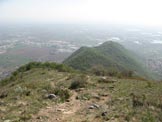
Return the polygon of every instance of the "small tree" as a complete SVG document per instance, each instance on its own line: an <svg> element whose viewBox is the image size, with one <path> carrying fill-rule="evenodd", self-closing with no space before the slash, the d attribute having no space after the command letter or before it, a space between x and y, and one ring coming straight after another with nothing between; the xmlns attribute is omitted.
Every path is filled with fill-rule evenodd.
<svg viewBox="0 0 162 122"><path fill-rule="evenodd" d="M98 76L102 76L106 75L107 71L105 69L102 65L95 65L97 66L93 66L90 71L91 72L96 75Z"/></svg>

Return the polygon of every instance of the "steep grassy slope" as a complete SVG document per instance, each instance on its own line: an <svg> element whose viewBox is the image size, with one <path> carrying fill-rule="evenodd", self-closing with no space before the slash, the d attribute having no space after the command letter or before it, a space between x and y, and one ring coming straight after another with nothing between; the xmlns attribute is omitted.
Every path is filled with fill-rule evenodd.
<svg viewBox="0 0 162 122"><path fill-rule="evenodd" d="M68 65L74 68L75 69L83 70L87 70L93 67L94 66L101 65L111 72L111 70L120 71L131 71L129 70L136 72L136 73L141 75L146 76L147 73L146 72L142 66L136 59L133 53L132 53L126 49L121 45L115 42L113 42L109 41L111 42L106 42L101 45L97 47L90 48L86 47L83 47L78 50L75 52L68 58L64 61L64 64Z"/></svg>
<svg viewBox="0 0 162 122"><path fill-rule="evenodd" d="M63 65L58 65L54 63L34 63L34 62L21 67L10 77L0 82L0 122L41 122L39 121L47 122L105 122L103 121L111 122L162 122L162 83L160 82L144 81L136 79L120 79L113 77L105 77L79 73L71 70L71 69ZM56 98L47 97L50 94L55 94Z"/></svg>

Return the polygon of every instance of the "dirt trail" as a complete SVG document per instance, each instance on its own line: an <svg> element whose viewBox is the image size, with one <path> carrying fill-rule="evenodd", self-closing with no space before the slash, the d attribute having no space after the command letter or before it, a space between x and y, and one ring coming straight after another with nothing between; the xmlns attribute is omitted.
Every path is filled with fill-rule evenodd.
<svg viewBox="0 0 162 122"><path fill-rule="evenodd" d="M37 115L33 116L32 121L33 122L77 122L82 121L86 116L86 111L88 110L89 106L93 104L98 104L101 108L101 105L103 109L105 103L109 98L111 96L107 95L99 96L100 99L93 98L89 100L80 100L75 98L83 92L87 92L91 94L94 93L94 95L96 95L102 91L104 90L102 89L92 89L94 90L82 89L84 90L80 92L72 91L72 95L68 102L60 103L47 106L49 107L43 108L39 111ZM95 114L95 110L92 110L93 114Z"/></svg>
<svg viewBox="0 0 162 122"><path fill-rule="evenodd" d="M37 122L44 121L42 120L47 118L46 122L64 122L68 119L67 118L73 117L71 116L75 115L75 111L76 112L81 108L81 104L80 100L76 100L77 93L74 91L73 90L73 94L71 98L70 97L70 102L66 102L61 104L54 105L49 107L44 108L41 110L40 111L37 115L32 121L33 122Z"/></svg>

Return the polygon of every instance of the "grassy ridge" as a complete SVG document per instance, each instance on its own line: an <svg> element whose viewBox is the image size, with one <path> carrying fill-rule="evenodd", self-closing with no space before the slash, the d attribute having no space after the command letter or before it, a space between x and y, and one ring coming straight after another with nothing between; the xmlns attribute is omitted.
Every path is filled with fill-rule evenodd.
<svg viewBox="0 0 162 122"><path fill-rule="evenodd" d="M75 69L83 70L87 70L97 65L102 65L106 70L113 71L120 71L118 72L127 71L132 71L141 76L147 76L147 71L145 71L141 64L136 59L133 53L132 53L126 49L121 45L115 42L113 42L109 41L111 42L106 42L101 45L97 47L87 48L89 47L83 47L78 50L72 54L69 58L66 59L63 63L72 67Z"/></svg>
<svg viewBox="0 0 162 122"><path fill-rule="evenodd" d="M5 79L0 82L1 85L7 84L9 82L17 79L18 78L22 77L21 74L25 72L32 70L30 69L39 68L44 69L55 70L61 72L71 72L75 71L71 68L65 65L61 64L54 63L48 62L43 62L45 63L39 62L31 62L27 64L20 67L15 71L11 74L11 76Z"/></svg>
<svg viewBox="0 0 162 122"><path fill-rule="evenodd" d="M127 122L162 122L162 82L145 81L138 79L120 79L113 77L108 77L98 76L76 72L70 68L61 64L49 63L32 62L21 67L14 72L11 77L1 82L0 87L0 121L8 121L19 122L23 121L27 122L46 121L53 122L54 114L60 121L72 122L70 121L83 122L83 121L90 122L108 121ZM55 110L59 106L66 106L65 109L69 109L73 108L73 104L82 106L70 117L70 113L65 115L61 112ZM47 99L45 96L49 94L56 94L59 99ZM45 115L40 115L38 114L40 110L45 111L49 109L53 111L51 113L45 113ZM100 107L89 110L88 106L95 103ZM73 102L71 106L69 105Z"/></svg>

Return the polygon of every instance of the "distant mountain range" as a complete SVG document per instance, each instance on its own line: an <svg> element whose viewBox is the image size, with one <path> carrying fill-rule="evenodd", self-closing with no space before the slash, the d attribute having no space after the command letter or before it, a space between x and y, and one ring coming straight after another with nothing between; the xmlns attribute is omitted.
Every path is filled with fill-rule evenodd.
<svg viewBox="0 0 162 122"><path fill-rule="evenodd" d="M108 41L96 47L82 47L71 55L71 56L66 59L63 63L74 68L74 69L83 70L88 70L95 66L100 65L104 67L106 69L110 71L120 71L118 72L127 71L132 71L141 76L147 76L147 72L139 61L134 53L128 50L123 46L118 43L110 41Z"/></svg>

